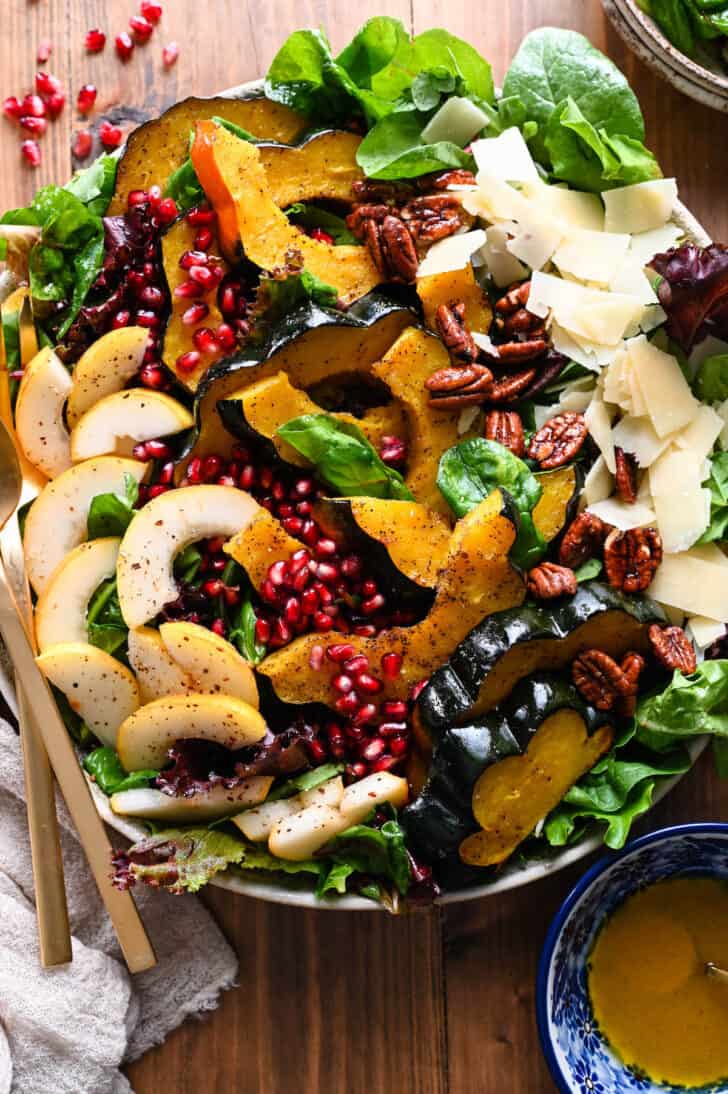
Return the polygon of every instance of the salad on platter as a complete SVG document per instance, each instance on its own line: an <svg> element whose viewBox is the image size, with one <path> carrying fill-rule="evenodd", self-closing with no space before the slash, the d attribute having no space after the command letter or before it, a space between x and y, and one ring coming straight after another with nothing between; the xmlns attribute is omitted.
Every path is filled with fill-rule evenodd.
<svg viewBox="0 0 728 1094"><path fill-rule="evenodd" d="M689 770L698 737L713 735L718 764L728 768L728 250L703 236L647 147L639 104L620 71L578 33L546 27L527 35L496 95L489 65L471 45L438 28L411 38L396 19L372 18L337 57L321 31L299 30L282 45L261 86L209 99L188 98L132 133L119 158L109 156L2 217L2 331L18 442L38 481L38 496L20 512L26 567L33 591L38 658L87 771L118 817L139 821L145 834L114 859L115 883L194 891L216 876L264 879L330 901L350 892L396 908L494 882L505 865L554 860L596 831L618 848L666 781Z"/></svg>
<svg viewBox="0 0 728 1094"><path fill-rule="evenodd" d="M647 15L651 16L672 45L689 57L724 72L728 67L728 7L723 0L637 0L638 5Z"/></svg>

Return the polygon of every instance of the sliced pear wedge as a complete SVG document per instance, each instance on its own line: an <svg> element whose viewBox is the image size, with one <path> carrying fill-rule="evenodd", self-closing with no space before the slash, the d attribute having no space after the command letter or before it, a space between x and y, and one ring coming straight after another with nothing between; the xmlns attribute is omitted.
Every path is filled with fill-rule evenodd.
<svg viewBox="0 0 728 1094"><path fill-rule="evenodd" d="M37 657L37 662L47 679L64 693L71 707L106 746L116 747L118 728L138 709L139 693L135 677L123 664L101 649L86 643L68 642L50 647Z"/></svg>
<svg viewBox="0 0 728 1094"><path fill-rule="evenodd" d="M193 424L193 417L182 404L164 393L140 388L133 388L105 396L84 413L72 430L70 441L71 458L75 462L107 454L130 455L135 443L170 436L190 428Z"/></svg>
<svg viewBox="0 0 728 1094"><path fill-rule="evenodd" d="M37 594L42 594L52 574L68 553L87 539L87 514L92 499L97 495L105 493L117 493L120 497L124 495L124 477L126 473L139 483L144 476L147 465L136 460L113 457L101 457L71 467L45 486L31 506L26 521L23 540L28 577Z"/></svg>
<svg viewBox="0 0 728 1094"><path fill-rule="evenodd" d="M87 641L87 614L88 604L96 589L106 580L115 575L117 557L120 539L109 537L83 543L69 553L56 568L36 604L35 615L36 638L41 652L53 645L70 642L83 643Z"/></svg>
<svg viewBox="0 0 728 1094"><path fill-rule="evenodd" d="M274 825L269 835L268 846L270 853L280 858L292 861L302 861L309 858L324 845L349 826L348 820L343 816L338 808L324 804L314 804L281 819Z"/></svg>
<svg viewBox="0 0 728 1094"><path fill-rule="evenodd" d="M193 679L196 691L201 693L233 695L258 709L259 705L258 689L252 668L232 644L206 628L197 624L185 622L169 622L161 624L159 632L168 652L177 664Z"/></svg>
<svg viewBox="0 0 728 1094"><path fill-rule="evenodd" d="M190 694L197 690L192 679L174 659L168 651L158 630L147 627L140 627L128 633L128 655L131 666L137 678L142 702L146 703L165 696Z"/></svg>
<svg viewBox="0 0 728 1094"><path fill-rule="evenodd" d="M254 776L230 790L221 785L216 785L189 798L172 797L154 788L140 788L123 791L113 794L110 799L111 810L118 815L165 821L170 823L203 824L235 814L243 807L263 803L274 777L264 776Z"/></svg>
<svg viewBox="0 0 728 1094"><path fill-rule="evenodd" d="M117 745L120 760L127 771L161 768L167 759L168 751L176 741L190 738L211 741L231 750L241 749L257 742L265 735L267 727L263 718L252 706L231 696L209 695L180 695L161 698L146 704L130 715L120 728Z"/></svg>
<svg viewBox="0 0 728 1094"><path fill-rule="evenodd" d="M375 807L388 802L400 809L406 804L410 793L407 779L388 772L378 772L365 777L359 781L350 784L344 791L339 803L339 809L349 825L360 824Z"/></svg>
<svg viewBox="0 0 728 1094"><path fill-rule="evenodd" d="M92 344L75 365L72 378L73 384L68 400L66 412L69 427L73 428L85 412L101 399L124 388L141 367L149 336L149 328L132 326L108 332Z"/></svg>
<svg viewBox="0 0 728 1094"><path fill-rule="evenodd" d="M27 459L48 478L54 478L69 468L72 462L69 435L64 422L64 406L72 387L71 376L51 347L44 347L30 362L24 372L18 393L15 412L16 429L18 441Z"/></svg>
<svg viewBox="0 0 728 1094"><path fill-rule="evenodd" d="M231 817L232 822L241 830L244 836L252 842L266 842L276 824L298 812L303 808L298 798L294 798L265 802L252 809L247 809L237 815Z"/></svg>
<svg viewBox="0 0 728 1094"><path fill-rule="evenodd" d="M154 498L143 507L131 523L121 543L117 566L118 592L123 617L130 628L138 628L153 619L166 604L176 599L178 592L173 570L174 557L188 545L203 539L219 536L229 538L251 521L260 508L250 495L233 487L214 485L200 485L174 490Z"/></svg>

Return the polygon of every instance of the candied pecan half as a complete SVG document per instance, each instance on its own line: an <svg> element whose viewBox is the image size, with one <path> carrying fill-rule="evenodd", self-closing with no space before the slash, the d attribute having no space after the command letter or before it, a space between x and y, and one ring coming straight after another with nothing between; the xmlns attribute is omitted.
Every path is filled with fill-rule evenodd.
<svg viewBox="0 0 728 1094"><path fill-rule="evenodd" d="M505 294L495 302L495 311L504 314L512 313L522 308L527 304L530 293L531 281L529 280L511 285Z"/></svg>
<svg viewBox="0 0 728 1094"><path fill-rule="evenodd" d="M548 343L546 337L539 336L520 341L516 340L502 344L497 346L499 362L505 366L513 364L520 365L543 355L548 350Z"/></svg>
<svg viewBox="0 0 728 1094"><path fill-rule="evenodd" d="M436 323L441 339L452 356L461 361L470 362L475 362L479 355L479 350L465 322L465 303L461 301L451 306L443 304L438 307L436 313Z"/></svg>
<svg viewBox="0 0 728 1094"><path fill-rule="evenodd" d="M529 571L527 579L527 589L532 596L543 600L556 598L565 595L574 595L577 590L577 583L574 571L569 568L549 562L544 562Z"/></svg>
<svg viewBox="0 0 728 1094"><path fill-rule="evenodd" d="M562 564L575 569L593 557L599 554L611 529L601 518L594 514L584 511L578 515L566 530L559 549L559 559Z"/></svg>
<svg viewBox="0 0 728 1094"><path fill-rule="evenodd" d="M615 446L616 474L615 478L617 495L621 501L631 504L636 501L637 493L637 463L634 455L626 452L619 446Z"/></svg>
<svg viewBox="0 0 728 1094"><path fill-rule="evenodd" d="M520 308L504 316L496 315L494 322L496 329L507 334L520 334L537 330L542 333L545 329L544 321L539 317L529 312L524 308Z"/></svg>
<svg viewBox="0 0 728 1094"><path fill-rule="evenodd" d="M604 558L606 575L610 585L627 593L642 592L648 588L662 559L663 551L661 538L656 528L649 527L623 531L614 528L607 537L604 546Z"/></svg>
<svg viewBox="0 0 728 1094"><path fill-rule="evenodd" d="M587 649L578 656L572 666L572 678L576 687L587 700L600 711L612 710L619 703L637 694L637 681L644 662L638 654L627 653L621 666L607 653L598 649Z"/></svg>
<svg viewBox="0 0 728 1094"><path fill-rule="evenodd" d="M645 659L638 653L630 651L623 658L620 666L630 686L630 692L619 696L615 705L616 712L624 717L630 717L634 714L636 709L639 678L645 666Z"/></svg>
<svg viewBox="0 0 728 1094"><path fill-rule="evenodd" d="M537 461L542 469L550 469L559 467L570 461L578 452L586 439L588 431L583 414L574 412L564 412L547 421L532 437L528 451L529 457Z"/></svg>
<svg viewBox="0 0 728 1094"><path fill-rule="evenodd" d="M454 169L427 180L427 185L436 191L445 190L451 185L475 185L476 181L474 174L466 169Z"/></svg>
<svg viewBox="0 0 728 1094"><path fill-rule="evenodd" d="M411 233L416 240L430 243L455 233L473 219L464 211L460 199L454 194L441 193L427 195L415 198L402 207L399 216L407 223Z"/></svg>
<svg viewBox="0 0 728 1094"><path fill-rule="evenodd" d="M385 258L386 266L392 280L398 280L409 283L415 280L419 261L413 238L405 223L397 217L390 215L385 217L381 225L380 232L381 248Z"/></svg>
<svg viewBox="0 0 728 1094"><path fill-rule="evenodd" d="M505 375L494 380L487 394L486 402L491 403L507 403L517 401L537 376L537 369L532 367L525 370Z"/></svg>
<svg viewBox="0 0 728 1094"><path fill-rule="evenodd" d="M488 381L492 379L492 374L487 367L475 364L468 364L461 366L454 365L435 371L425 382L426 388L435 393L449 393L466 387L476 380L481 380L486 373Z"/></svg>
<svg viewBox="0 0 728 1094"><path fill-rule="evenodd" d="M367 229L367 221L373 221L380 224L391 210L384 204L364 203L355 207L346 218L346 223L351 232L360 239L364 239Z"/></svg>
<svg viewBox="0 0 728 1094"><path fill-rule="evenodd" d="M510 450L517 456L522 457L525 452L524 430L522 420L518 412L495 409L488 412L485 423L485 437L490 440L494 440Z"/></svg>
<svg viewBox="0 0 728 1094"><path fill-rule="evenodd" d="M359 202L383 202L391 204L408 200L414 193L414 187L408 183L369 179L354 181L352 188L355 199Z"/></svg>
<svg viewBox="0 0 728 1094"><path fill-rule="evenodd" d="M685 675L689 675L697 669L697 661L694 648L684 630L678 626L672 626L662 627L658 624L652 624L647 631L652 652L657 661L665 668L671 671L677 669Z"/></svg>

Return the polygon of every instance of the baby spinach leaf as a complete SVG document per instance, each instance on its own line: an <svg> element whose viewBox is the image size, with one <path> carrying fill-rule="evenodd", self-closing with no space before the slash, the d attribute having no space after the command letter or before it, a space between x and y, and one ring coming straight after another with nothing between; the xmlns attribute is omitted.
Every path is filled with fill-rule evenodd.
<svg viewBox="0 0 728 1094"><path fill-rule="evenodd" d="M669 41L685 54L690 55L694 52L695 40L694 27L688 5L681 0L650 0L650 13Z"/></svg>
<svg viewBox="0 0 728 1094"><path fill-rule="evenodd" d="M324 282L314 274L304 268L299 270L290 269L285 276L273 276L263 273L260 278L257 297L257 307L267 322L272 323L285 316L297 308L312 302L324 307L335 307L338 299L338 292L336 288Z"/></svg>
<svg viewBox="0 0 728 1094"><path fill-rule="evenodd" d="M266 646L256 641L255 630L257 619L252 603L250 591L242 599L236 616L232 619L228 639L232 643L237 647L243 657L251 664L255 665L260 663L266 654Z"/></svg>
<svg viewBox="0 0 728 1094"><path fill-rule="evenodd" d="M376 451L358 427L326 414L309 414L289 421L279 428L278 435L309 460L325 483L340 496L365 496L406 500L414 500L401 475L383 463Z"/></svg>
<svg viewBox="0 0 728 1094"><path fill-rule="evenodd" d="M347 892L347 881L350 876L356 872L355 864L343 862L341 863L334 863L326 873L322 873L318 884L315 891L317 898L321 898L328 892L332 891L342 895Z"/></svg>
<svg viewBox="0 0 728 1094"><path fill-rule="evenodd" d="M343 218L327 210L305 203L297 203L286 210L286 214L292 222L308 229L320 228L327 232L333 239L335 245L357 245L361 243L347 227L346 222Z"/></svg>
<svg viewBox="0 0 728 1094"><path fill-rule="evenodd" d="M437 480L438 487L456 516L463 517L497 488L502 488L513 498L519 514L519 528L515 543L511 549L511 558L521 568L531 568L546 550L546 542L535 526L531 514L542 493L541 485L526 463L497 442L480 437L464 441L443 453L439 466Z"/></svg>
<svg viewBox="0 0 728 1094"><path fill-rule="evenodd" d="M192 160L188 158L172 173L167 182L165 190L165 195L172 198L181 212L185 212L202 202L206 196L198 179Z"/></svg>
<svg viewBox="0 0 728 1094"><path fill-rule="evenodd" d="M390 805L383 810L391 815L380 827L373 827L369 822L355 825L343 832L324 848L322 854L336 863L349 865L351 873L359 873L392 880L401 894L405 895L410 885L411 877L409 857L406 849L404 833L396 818L396 812Z"/></svg>
<svg viewBox="0 0 728 1094"><path fill-rule="evenodd" d="M575 570L575 575L577 582L581 582L593 579L601 573L603 566L601 559L594 558L589 560Z"/></svg>
<svg viewBox="0 0 728 1094"><path fill-rule="evenodd" d="M660 168L652 155L639 141L623 136L611 136L603 129L598 131L584 116L573 98L569 97L553 111L544 131L544 142L551 161L552 172L557 178L568 182L579 189L597 192L617 186L636 183L661 176Z"/></svg>
<svg viewBox="0 0 728 1094"><path fill-rule="evenodd" d="M202 554L196 545L190 544L174 558L174 571L175 577L180 584L189 584L193 582L198 574L202 560Z"/></svg>
<svg viewBox="0 0 728 1094"><path fill-rule="evenodd" d="M97 495L92 499L87 516L87 531L89 539L113 536L122 537L134 515L134 506L138 499L138 485L131 475L124 474L124 498L112 493Z"/></svg>
<svg viewBox="0 0 728 1094"><path fill-rule="evenodd" d="M87 630L89 643L96 646L117 657L126 662L126 645L128 637L128 628L122 615L118 594L116 579L111 577L98 587L90 600L87 612Z"/></svg>
<svg viewBox="0 0 728 1094"><path fill-rule="evenodd" d="M695 377L694 388L697 395L703 402L721 402L728 398L728 354L720 354L708 357L701 364Z"/></svg>
<svg viewBox="0 0 728 1094"><path fill-rule="evenodd" d="M660 693L645 697L639 702L635 716L637 738L653 747L674 742L679 739L707 733L728 738L728 660L705 660L697 666L696 671L687 677L676 670L668 686Z"/></svg>
<svg viewBox="0 0 728 1094"><path fill-rule="evenodd" d="M126 790L147 787L150 781L156 778L158 771L154 770L144 770L136 771L130 774L125 771L115 750L109 747L96 748L84 758L83 763L85 769L93 778L102 791L109 796L114 793Z"/></svg>
<svg viewBox="0 0 728 1094"><path fill-rule="evenodd" d="M117 156L101 155L89 167L76 173L64 188L80 200L92 214L101 217L106 213L114 191L118 162Z"/></svg>
<svg viewBox="0 0 728 1094"><path fill-rule="evenodd" d="M367 21L337 58L337 64L342 67L357 87L374 90L383 101L391 98L384 80L376 87L378 75L387 71L389 65L399 67L404 62L409 46L409 37L403 25L399 20L386 16L378 16Z"/></svg>
<svg viewBox="0 0 728 1094"><path fill-rule="evenodd" d="M711 505L710 524L697 543L705 543L728 540L728 452L722 452L713 457L710 463L710 476L704 485L709 488L711 495Z"/></svg>
<svg viewBox="0 0 728 1094"><path fill-rule="evenodd" d="M417 177L424 174L449 168L472 168L473 158L455 143L445 141L429 144L422 140L422 131L429 118L413 108L400 109L384 118L365 136L357 151L357 162L368 177L380 179L396 179Z"/></svg>

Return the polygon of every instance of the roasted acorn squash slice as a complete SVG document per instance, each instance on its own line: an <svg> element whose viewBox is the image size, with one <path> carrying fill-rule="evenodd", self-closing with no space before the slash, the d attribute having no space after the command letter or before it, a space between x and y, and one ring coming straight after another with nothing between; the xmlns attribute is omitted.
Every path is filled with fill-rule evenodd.
<svg viewBox="0 0 728 1094"><path fill-rule="evenodd" d="M357 651L367 655L372 666L378 666L384 653L397 652L403 656L402 672L395 680L386 680L383 696L406 697L410 686L429 676L448 656L454 645L481 620L494 612L520 604L524 597L524 582L509 562L508 554L516 535L516 515L511 501L498 490L494 491L458 523L453 532L433 605L425 619L409 627L394 627L372 638L350 635L346 639ZM268 678L279 698L290 703L320 702L332 704L335 696L330 681L338 669L332 662L325 662L321 671L312 669L309 661L312 646L322 643L320 634L302 636L264 659L258 671Z"/></svg>
<svg viewBox="0 0 728 1094"><path fill-rule="evenodd" d="M631 597L595 580L580 584L574 596L544 604L525 605L516 611L503 611L486 619L472 630L451 655L447 663L436 671L418 700L418 714L422 724L436 740L449 727L495 707L510 693L517 681L537 671L549 671L566 667L584 649L595 647L619 658L628 650L647 650L647 627L654 622L665 623L663 610L646 597Z"/></svg>
<svg viewBox="0 0 728 1094"><path fill-rule="evenodd" d="M543 472L536 475L542 489L542 494L532 513L533 520L536 528L548 543L556 538L576 515L580 493L583 483L583 476L579 464L570 464L549 472Z"/></svg>
<svg viewBox="0 0 728 1094"><path fill-rule="evenodd" d="M126 211L129 192L139 189L146 190L153 184L164 186L171 175L185 160L189 153L189 136L197 121L217 116L238 125L260 139L288 144L298 138L308 126L307 118L285 106L267 99L262 91L242 92L234 97L188 98L174 105L159 117L142 125L129 135L117 172L115 191L107 215L116 215Z"/></svg>
<svg viewBox="0 0 728 1094"><path fill-rule="evenodd" d="M417 291L423 306L425 322L430 330L437 331L436 314L439 307L444 304L450 307L460 302L465 302L465 320L470 330L487 334L490 330L493 314L487 295L476 281L472 266L469 265L459 270L424 276L417 279Z"/></svg>
<svg viewBox="0 0 728 1094"><path fill-rule="evenodd" d="M363 296L380 283L381 279L366 247L345 245L338 246L314 239L291 223L277 204L267 178L264 164L257 146L242 140L212 121L199 121L191 151L192 161L203 189L217 213L219 238L222 251L230 261L236 261L242 254L261 269L270 270L285 266L291 251L300 252L306 269L326 283L336 288L343 303L347 305Z"/></svg>
<svg viewBox="0 0 728 1094"><path fill-rule="evenodd" d="M268 568L276 561L287 559L296 551L301 549L304 545L285 531L278 519L265 509L261 509L253 520L224 545L224 550L245 569L254 588L260 590L267 576Z"/></svg>
<svg viewBox="0 0 728 1094"><path fill-rule="evenodd" d="M609 749L613 735L614 715L599 712L587 704L569 681L547 673L540 673L519 682L509 697L489 714L464 726L447 728L434 751L427 783L419 797L402 812L401 819L412 851L442 873L462 876L462 861L481 867L503 861L532 830L538 821L556 806L568 789Z"/></svg>
<svg viewBox="0 0 728 1094"><path fill-rule="evenodd" d="M354 199L352 184L364 177L356 161L356 153L362 138L356 134L342 130L327 130L315 133L294 146L277 143L260 143L258 148L273 199L280 208L285 209L299 201L326 200L351 204Z"/></svg>

